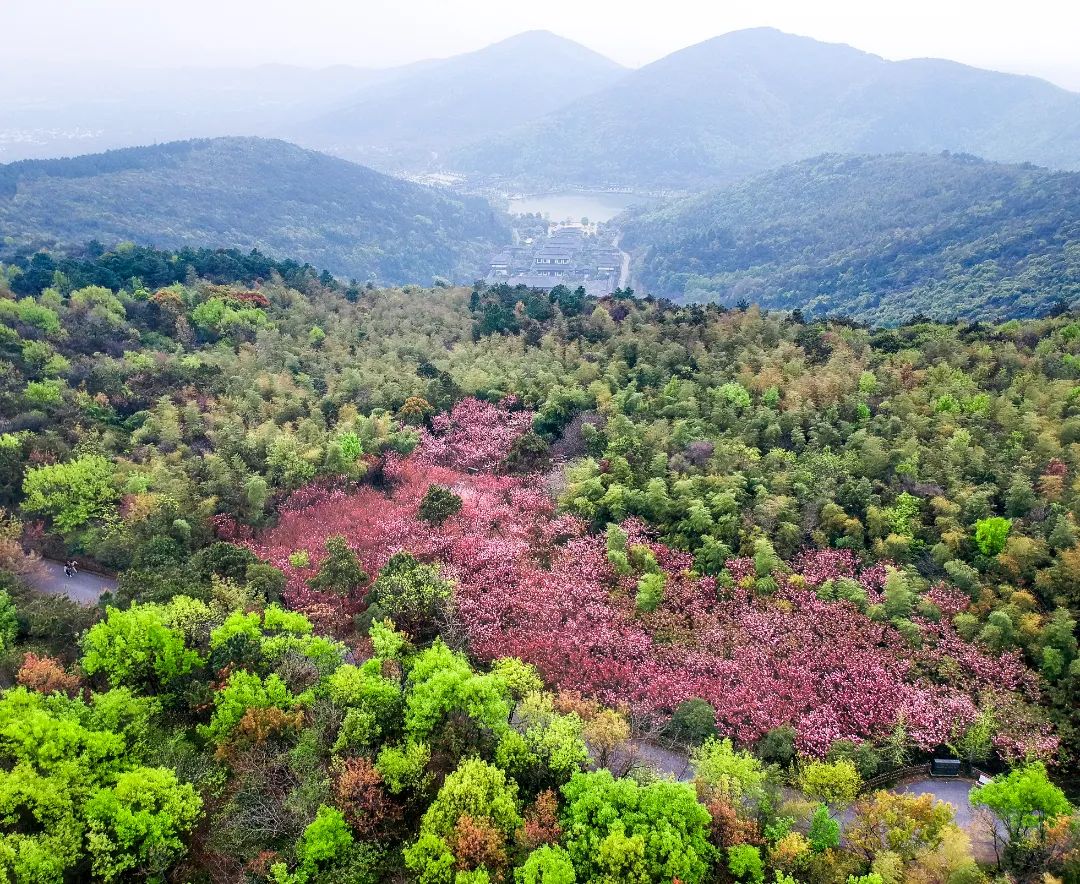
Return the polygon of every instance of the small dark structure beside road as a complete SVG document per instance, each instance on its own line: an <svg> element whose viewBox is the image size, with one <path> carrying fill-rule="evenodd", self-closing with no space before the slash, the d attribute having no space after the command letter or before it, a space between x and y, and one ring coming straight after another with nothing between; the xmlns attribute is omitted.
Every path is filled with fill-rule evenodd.
<svg viewBox="0 0 1080 884"><path fill-rule="evenodd" d="M959 759L935 757L931 762L930 767L930 775L933 777L957 777L961 776L962 763Z"/></svg>

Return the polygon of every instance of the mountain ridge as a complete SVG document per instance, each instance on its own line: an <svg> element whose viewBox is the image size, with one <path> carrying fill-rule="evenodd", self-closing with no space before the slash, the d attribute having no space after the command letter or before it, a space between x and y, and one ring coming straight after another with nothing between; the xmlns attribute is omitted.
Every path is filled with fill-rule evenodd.
<svg viewBox="0 0 1080 884"><path fill-rule="evenodd" d="M624 75L627 69L587 47L547 31L527 31L472 52L432 62L413 72L359 89L352 98L284 133L307 145L340 155L372 162L386 169L423 165L444 150L475 141L506 128L536 119L574 99L602 88Z"/></svg>
<svg viewBox="0 0 1080 884"><path fill-rule="evenodd" d="M995 72L930 58L893 62L844 44L832 44L764 28L724 34L680 50L623 76L608 88L576 100L529 127L518 127L482 144L459 149L448 162L466 173L504 180L574 185L607 184L644 188L692 189L705 184L720 184L825 152L934 152L948 149L1008 162L1028 161L1061 168L1080 168L1080 95L1034 77Z"/></svg>
<svg viewBox="0 0 1080 884"><path fill-rule="evenodd" d="M338 274L393 283L425 281L435 275L468 281L488 250L508 235L507 227L488 203L475 197L459 197L387 176L371 169L278 140L249 137L234 137L173 142L58 160L26 160L0 167L0 237L78 244L90 239L125 240L172 248L195 246L255 248L270 255L299 258Z"/></svg>
<svg viewBox="0 0 1080 884"><path fill-rule="evenodd" d="M771 309L799 309L809 315L843 315L878 324L895 324L920 313L941 319L959 318L996 320L1042 315L1058 300L1080 300L1080 173L1048 170L1028 164L998 164L963 155L894 154L885 156L827 155L795 163L736 184L652 210L629 213L622 218L624 246L634 253L635 281L651 293L685 302L716 302L730 307L747 300Z"/></svg>

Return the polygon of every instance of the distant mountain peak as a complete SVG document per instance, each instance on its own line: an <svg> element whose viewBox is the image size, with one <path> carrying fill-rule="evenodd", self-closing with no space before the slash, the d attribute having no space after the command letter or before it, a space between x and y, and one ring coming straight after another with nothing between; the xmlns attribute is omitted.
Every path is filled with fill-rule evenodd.
<svg viewBox="0 0 1080 884"><path fill-rule="evenodd" d="M456 59L489 55L500 56L507 52L536 54L541 53L548 53L570 59L572 63L580 62L607 67L613 70L624 70L623 66L583 44L549 30L541 29L533 29L515 34L466 55L447 59L445 63L452 64Z"/></svg>
<svg viewBox="0 0 1080 884"><path fill-rule="evenodd" d="M822 41L808 36L791 33L772 27L762 26L723 33L677 51L664 58L660 62L710 54L734 54L751 57L755 61L763 65L770 63L782 64L786 59L781 53L796 52L800 54L811 53L818 56L842 55L882 61L881 57L846 44Z"/></svg>
<svg viewBox="0 0 1080 884"><path fill-rule="evenodd" d="M627 74L626 69L591 49L547 30L522 32L475 51L435 62L409 75L366 87L335 111L318 115L293 132L296 138L331 152L396 170L427 165L444 152L532 121L581 97L598 92Z"/></svg>
<svg viewBox="0 0 1080 884"><path fill-rule="evenodd" d="M610 86L569 103L541 120L531 120L494 138L478 139L449 158L451 168L524 187L619 185L647 190L667 189L690 190L729 182L820 153L965 152L1004 162L1031 162L1055 168L1080 169L1080 97L1041 80L935 61L891 61L856 48L764 27L729 32L680 50L620 77Z"/></svg>
<svg viewBox="0 0 1080 884"><path fill-rule="evenodd" d="M535 43L539 44L553 42L573 42L547 29L531 29L510 36L491 45L502 45L518 43Z"/></svg>
<svg viewBox="0 0 1080 884"><path fill-rule="evenodd" d="M801 42L828 45L846 45L818 39L784 30L771 26L759 26L733 30L717 36L714 40L724 40L732 42L774 42L778 43L789 42Z"/></svg>

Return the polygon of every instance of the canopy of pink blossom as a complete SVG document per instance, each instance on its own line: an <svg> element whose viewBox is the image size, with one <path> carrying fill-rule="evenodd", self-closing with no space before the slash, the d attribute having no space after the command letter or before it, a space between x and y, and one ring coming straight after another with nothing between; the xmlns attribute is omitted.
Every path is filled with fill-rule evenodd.
<svg viewBox="0 0 1080 884"><path fill-rule="evenodd" d="M943 584L928 594L945 615L937 622L915 618L924 639L917 650L889 623L872 621L849 602L819 600L813 587L841 576L857 579L874 602L880 600L887 569L881 563L864 568L849 550L808 551L791 562L792 575L777 575L779 589L769 596L754 593L751 560L728 561L736 588L724 591L715 580L691 574L691 556L652 541L641 522L624 524L632 543L647 543L667 577L663 601L652 614L635 610L635 577L618 575L607 559L605 540L576 518L558 514L539 477L494 475L517 436L528 429L531 416L467 399L425 433L417 450L407 458L388 457L383 465L386 488L364 487L352 493L325 487L302 488L285 504L277 526L255 538L233 537L288 576L287 601L329 631L342 631L362 607L363 588L344 598L307 588L332 534L343 534L369 574L375 574L399 549L440 564L445 577L455 580L454 615L478 659L516 656L536 665L549 683L644 713L668 714L683 700L699 697L714 705L720 730L746 744L778 725L793 724L801 752L822 756L833 742L884 736L902 719L910 737L921 747L931 749L976 717L977 703L993 698L999 709L1025 708L1018 700L1035 689L1018 655L996 655L959 637L949 617L966 606L965 597ZM997 743L1005 755L1048 754L1056 744L1045 728L1020 716L1006 719ZM460 512L436 528L417 517L419 503L432 482L451 488L464 501ZM290 554L306 550L310 565L294 567Z"/></svg>

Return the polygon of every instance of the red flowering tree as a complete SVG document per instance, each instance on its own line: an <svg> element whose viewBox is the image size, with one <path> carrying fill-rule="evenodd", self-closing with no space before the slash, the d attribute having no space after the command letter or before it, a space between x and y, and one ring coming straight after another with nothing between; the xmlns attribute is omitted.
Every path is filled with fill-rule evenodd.
<svg viewBox="0 0 1080 884"><path fill-rule="evenodd" d="M420 442L414 457L418 463L451 467L464 472L494 471L503 464L519 437L531 428L534 413L525 410L512 411L507 406L513 404L508 402L501 407L473 398L466 398L457 403L449 413L436 416L431 420L431 431L422 430Z"/></svg>

